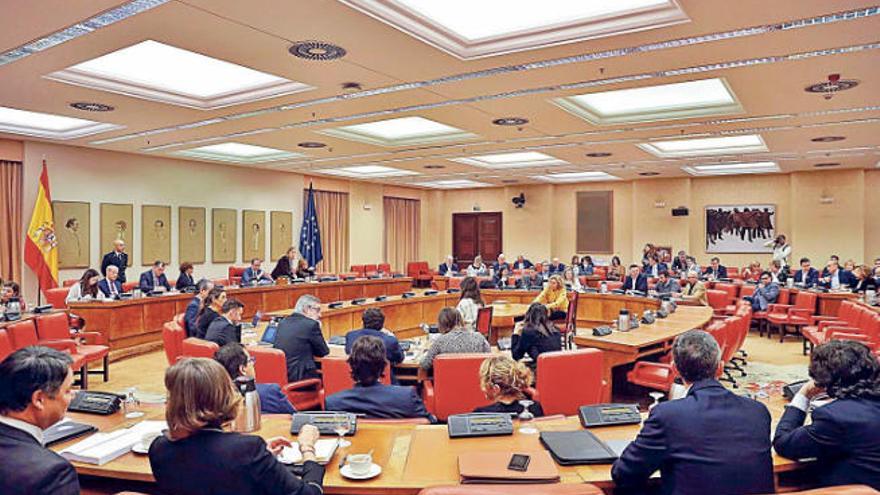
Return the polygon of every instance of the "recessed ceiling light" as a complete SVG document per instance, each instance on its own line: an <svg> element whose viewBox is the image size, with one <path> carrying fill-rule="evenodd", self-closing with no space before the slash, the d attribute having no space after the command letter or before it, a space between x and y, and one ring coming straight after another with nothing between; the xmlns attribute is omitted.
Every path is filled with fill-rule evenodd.
<svg viewBox="0 0 880 495"><path fill-rule="evenodd" d="M540 152L529 151L527 152L518 152L475 156L449 159L452 161L480 167L497 169L512 168L540 167L564 165L568 165L568 162Z"/></svg>
<svg viewBox="0 0 880 495"><path fill-rule="evenodd" d="M640 172L639 175L642 176L656 176L661 175L657 172Z"/></svg>
<svg viewBox="0 0 880 495"><path fill-rule="evenodd" d="M813 165L815 168L825 168L836 167L842 165L838 162L826 162L822 163L818 163Z"/></svg>
<svg viewBox="0 0 880 495"><path fill-rule="evenodd" d="M814 142L821 142L821 143L842 141L847 138L843 136L822 136L820 137L812 138L811 141Z"/></svg>
<svg viewBox="0 0 880 495"><path fill-rule="evenodd" d="M389 167L373 165L364 165L362 166L353 166L334 169L314 170L318 173L364 179L371 178L398 177L401 176L418 175L417 172Z"/></svg>
<svg viewBox="0 0 880 495"><path fill-rule="evenodd" d="M208 160L249 164L268 162L305 157L305 155L272 148L234 142L224 143L177 151L175 154L183 156Z"/></svg>
<svg viewBox="0 0 880 495"><path fill-rule="evenodd" d="M775 162L770 161L766 162L742 163L734 163L712 164L687 166L681 168L690 175L700 176L723 175L754 174L780 172L780 169Z"/></svg>
<svg viewBox="0 0 880 495"><path fill-rule="evenodd" d="M521 126L529 123L529 120L521 117L505 117L503 118L499 118L492 121L493 124L501 126Z"/></svg>
<svg viewBox="0 0 880 495"><path fill-rule="evenodd" d="M324 143L320 142L306 141L308 142L304 142L298 143L297 147L298 146L304 148L322 148L328 146Z"/></svg>
<svg viewBox="0 0 880 495"><path fill-rule="evenodd" d="M430 165L426 165L422 168L429 169L442 169L446 168L445 165L433 164L428 164Z"/></svg>
<svg viewBox="0 0 880 495"><path fill-rule="evenodd" d="M450 189L472 188L489 186L490 184L482 182L465 179L454 179L450 180L446 180L432 181L413 183L411 185L433 188Z"/></svg>
<svg viewBox="0 0 880 495"><path fill-rule="evenodd" d="M608 152L589 152L591 153L586 153L585 156L592 158L600 158L612 156L612 153Z"/></svg>
<svg viewBox="0 0 880 495"><path fill-rule="evenodd" d="M759 134L744 135L691 139L656 141L637 144L640 148L656 156L665 158L670 157L681 157L704 156L760 152L767 152L769 150Z"/></svg>
<svg viewBox="0 0 880 495"><path fill-rule="evenodd" d="M46 78L75 85L118 93L145 99L200 109L212 109L314 89L308 85L151 40L147 40L50 74Z"/></svg>
<svg viewBox="0 0 880 495"><path fill-rule="evenodd" d="M620 180L620 178L600 171L592 171L588 172L573 172L550 174L537 176L533 176L533 178L550 182L578 182L597 181Z"/></svg>
<svg viewBox="0 0 880 495"><path fill-rule="evenodd" d="M309 60L324 61L338 59L344 57L347 53L345 49L339 46L320 41L301 41L293 44L289 49L289 53L297 57Z"/></svg>
<svg viewBox="0 0 880 495"><path fill-rule="evenodd" d="M511 52L659 27L687 21L687 17L674 0L619 0L612 2L549 0L541 2L511 2L503 0L451 0L435 1L413 0L342 0L347 4L387 23L398 29L463 59L491 56Z"/></svg>
<svg viewBox="0 0 880 495"><path fill-rule="evenodd" d="M5 132L36 137L64 140L74 139L99 133L123 128L123 126L52 114L22 110L6 107L0 107L0 132Z"/></svg>
<svg viewBox="0 0 880 495"><path fill-rule="evenodd" d="M405 146L472 139L477 136L457 128L418 116L411 116L321 130L317 132L331 136L383 146Z"/></svg>
<svg viewBox="0 0 880 495"><path fill-rule="evenodd" d="M554 103L577 116L597 125L602 125L690 118L711 115L722 115L742 112L743 110L726 82L720 78L716 78L593 93L553 99Z"/></svg>
<svg viewBox="0 0 880 495"><path fill-rule="evenodd" d="M115 110L114 106L99 103L89 102L75 102L70 104L71 107L79 110L93 112L107 112Z"/></svg>

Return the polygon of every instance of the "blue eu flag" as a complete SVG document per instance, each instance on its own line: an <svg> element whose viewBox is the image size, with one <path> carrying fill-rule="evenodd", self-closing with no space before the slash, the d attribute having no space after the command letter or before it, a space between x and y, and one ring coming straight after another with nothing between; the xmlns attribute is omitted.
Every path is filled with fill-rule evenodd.
<svg viewBox="0 0 880 495"><path fill-rule="evenodd" d="M312 184L310 184L307 201L304 212L300 238L300 253L307 262L309 267L315 267L323 258L320 233L317 218L317 212L315 206L314 193Z"/></svg>

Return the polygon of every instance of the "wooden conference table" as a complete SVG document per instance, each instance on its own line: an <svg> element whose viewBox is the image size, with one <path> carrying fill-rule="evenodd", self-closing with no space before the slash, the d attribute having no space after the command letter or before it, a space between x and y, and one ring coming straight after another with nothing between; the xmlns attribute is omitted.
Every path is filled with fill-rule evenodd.
<svg viewBox="0 0 880 495"><path fill-rule="evenodd" d="M458 455L464 452L481 451L522 452L543 450L537 434L523 434L516 430L512 436L456 439L449 439L445 425L386 424L363 421L358 425L358 432L350 439L353 445L338 452L327 466L324 481L324 492L330 494L417 494L423 487L459 484L457 463ZM129 453L101 466L73 463L79 474L107 480L130 480L151 483L155 482L147 456ZM364 481L350 481L340 476L338 464L340 454L363 453L372 450L375 463L382 467L382 473L375 479ZM613 485L610 474L611 464L575 466L558 466L562 483L592 483L610 492ZM290 417L282 415L263 415L262 428L254 433L268 439L277 436L290 437ZM96 425L104 432L128 425L121 411L107 417L70 413L71 419ZM532 423L539 431L566 431L583 429L577 418L556 416L539 420ZM641 425L625 425L590 429L602 440L633 440L638 433ZM803 464L773 454L774 473L778 481L779 474L800 469ZM774 425L782 415L784 401L777 392L762 401L770 410ZM153 406L142 419L165 419L163 406ZM58 451L76 440L51 447ZM89 477L83 478L83 489L89 489ZM540 493L540 486L535 486L535 493ZM150 488L137 486L141 491Z"/></svg>

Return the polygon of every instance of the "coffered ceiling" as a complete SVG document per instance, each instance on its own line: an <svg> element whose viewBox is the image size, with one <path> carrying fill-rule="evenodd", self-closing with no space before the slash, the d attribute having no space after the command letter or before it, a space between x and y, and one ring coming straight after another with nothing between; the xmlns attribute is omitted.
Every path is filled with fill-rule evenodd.
<svg viewBox="0 0 880 495"><path fill-rule="evenodd" d="M618 2L550 2L545 8L574 9L569 17L533 10L542 2L485 0L477 12L466 2L454 0L424 9L414 0L138 0L126 2L105 0L23 2L4 0L0 33L0 137L34 139L130 153L311 174L320 174L417 187L446 187L626 179L750 172L742 163L758 163L757 174L813 170L818 163L840 168L876 168L880 157L880 8L870 2L805 0L629 0ZM810 93L804 88L827 81L832 74L840 74L833 93ZM102 113L74 108L73 103L97 103L113 109ZM297 47L312 59L294 56Z"/></svg>

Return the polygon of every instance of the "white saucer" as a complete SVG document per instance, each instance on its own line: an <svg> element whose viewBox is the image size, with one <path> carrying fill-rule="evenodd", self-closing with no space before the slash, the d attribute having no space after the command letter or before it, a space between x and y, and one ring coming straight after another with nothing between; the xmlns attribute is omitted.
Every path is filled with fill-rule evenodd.
<svg viewBox="0 0 880 495"><path fill-rule="evenodd" d="M150 445L145 446L143 443L139 442L132 446L132 452L145 455L148 454Z"/></svg>
<svg viewBox="0 0 880 495"><path fill-rule="evenodd" d="M356 475L351 472L351 467L347 464L343 466L340 470L340 474L344 477L349 479L358 480L364 480L376 477L382 472L382 468L377 464L373 463L367 473L362 475Z"/></svg>

